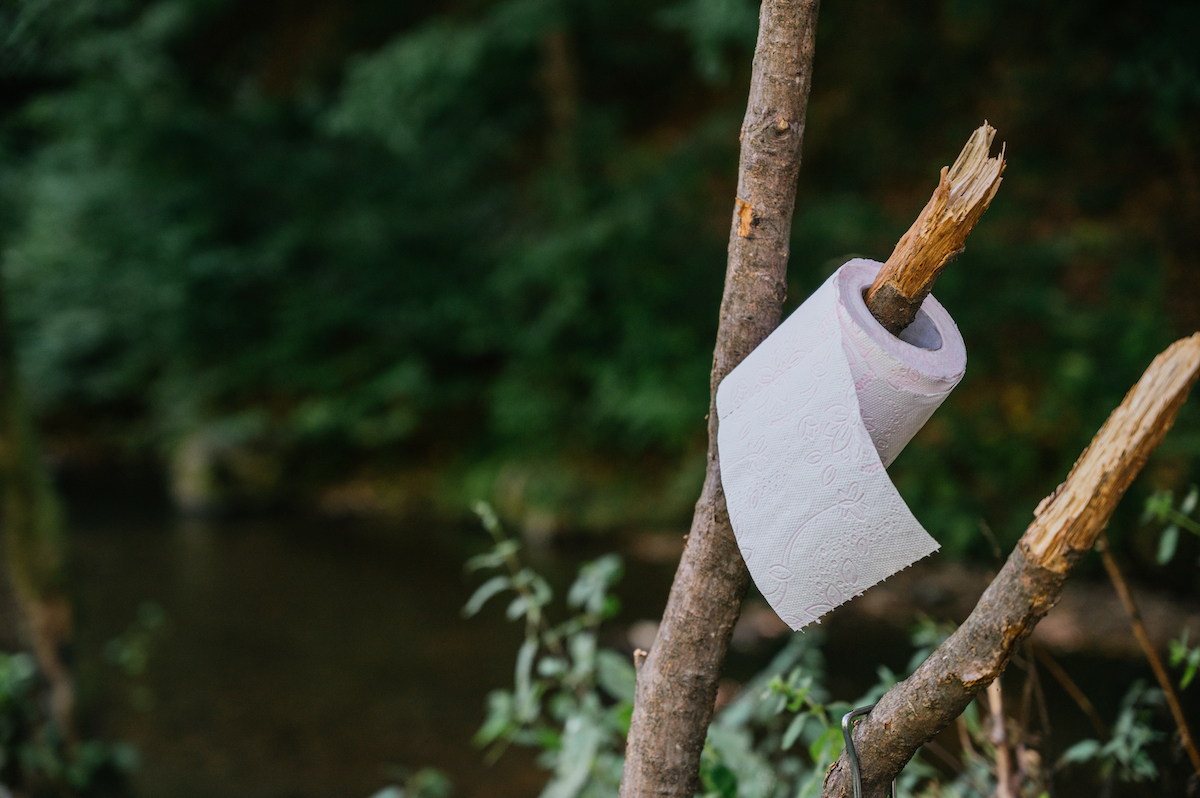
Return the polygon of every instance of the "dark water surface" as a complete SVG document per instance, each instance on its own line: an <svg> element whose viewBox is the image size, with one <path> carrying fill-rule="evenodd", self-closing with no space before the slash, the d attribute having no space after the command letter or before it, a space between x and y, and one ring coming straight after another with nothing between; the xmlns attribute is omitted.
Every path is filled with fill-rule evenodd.
<svg viewBox="0 0 1200 798"><path fill-rule="evenodd" d="M364 798L394 780L396 767L438 766L453 779L458 796L536 796L545 778L525 752L511 751L489 768L468 741L481 721L487 691L509 684L520 631L493 615L466 621L458 614L475 581L463 574L463 548L436 542L443 530L402 530L376 535L356 524L276 519L234 522L110 519L91 523L76 517L75 547L80 623L81 689L103 737L133 742L143 759L135 784L141 798L289 798L337 796ZM132 681L103 660L103 644L126 629L146 599L164 609L169 626L152 653L144 678ZM137 709L130 690L141 683L152 699L147 709Z"/></svg>

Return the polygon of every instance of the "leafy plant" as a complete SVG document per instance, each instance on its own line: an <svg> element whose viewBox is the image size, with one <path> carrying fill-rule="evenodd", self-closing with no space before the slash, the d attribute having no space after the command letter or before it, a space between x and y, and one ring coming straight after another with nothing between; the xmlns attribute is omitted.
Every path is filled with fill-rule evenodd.
<svg viewBox="0 0 1200 798"><path fill-rule="evenodd" d="M510 743L541 748L540 764L554 773L542 793L542 798L566 798L616 795L624 760L619 752L630 723L635 679L634 668L627 658L611 650L597 649L597 632L602 622L616 614L618 604L608 591L620 578L623 566L617 555L608 555L584 565L568 591L566 605L573 614L560 623L551 624L545 612L554 595L546 581L518 559L519 543L507 537L491 506L481 502L474 507L495 544L490 551L467 562L469 570L502 571L485 581L468 600L463 612L468 617L478 612L489 599L506 592L514 594L505 612L509 620L525 622L525 638L517 653L513 690L494 690L488 697L488 714L474 741L489 748L488 758L495 760Z"/></svg>
<svg viewBox="0 0 1200 798"><path fill-rule="evenodd" d="M1188 647L1188 640L1189 630L1185 628L1179 640L1171 640L1169 654L1171 667L1185 665L1184 672L1179 681L1180 689L1186 689L1192 681L1200 665L1200 646L1193 648Z"/></svg>
<svg viewBox="0 0 1200 798"><path fill-rule="evenodd" d="M497 571L479 586L464 607L464 615L473 616L491 599L509 593L508 620L525 623L525 638L517 653L513 690L496 690L489 695L486 717L474 740L495 760L510 744L541 748L540 764L553 772L541 798L608 798L616 795L624 763L621 749L629 729L636 674L627 656L596 646L599 626L615 615L620 605L610 593L623 572L619 558L610 554L583 565L565 597L570 616L554 624L547 613L554 595L546 580L520 561L520 543L508 537L490 505L480 502L474 508L494 542L491 550L467 561L470 570ZM708 733L700 765L701 794L706 798L809 798L819 794L824 775L843 750L840 718L853 707L869 703L898 680L889 669L880 668L880 682L854 704L831 700L823 685L824 671L820 631L794 635L763 671L746 683L737 696L715 716ZM929 766L915 759L900 778L901 789L908 792L937 775ZM914 630L914 641L926 646L949 630L928 621Z"/></svg>
<svg viewBox="0 0 1200 798"><path fill-rule="evenodd" d="M1106 776L1115 770L1119 778L1125 781L1139 781L1156 779L1159 771L1146 749L1153 743L1164 739L1165 735L1151 727L1153 711L1165 702L1161 690L1147 687L1145 681L1137 680L1123 698L1117 720L1112 729L1111 738L1107 743L1094 739L1085 739L1072 746L1061 757L1060 764L1094 761L1101 762L1101 773Z"/></svg>
<svg viewBox="0 0 1200 798"><path fill-rule="evenodd" d="M90 795L121 781L123 776L136 768L138 761L136 751L125 743L110 744L95 740L88 740L68 746L60 728L45 717L39 698L40 678L34 659L26 653L0 654L0 783L10 787L25 789L35 793Z"/></svg>
<svg viewBox="0 0 1200 798"><path fill-rule="evenodd" d="M1155 492L1146 500L1142 523L1153 521L1167 525L1162 529L1159 539L1157 558L1159 564L1166 564L1172 560L1176 552L1181 528L1200 537L1200 523L1190 517L1200 500L1200 488L1193 485L1176 509L1173 492L1168 490Z"/></svg>
<svg viewBox="0 0 1200 798"><path fill-rule="evenodd" d="M105 656L109 663L119 668L129 683L129 700L137 710L146 711L152 708L154 701L153 694L143 679L152 651L166 631L167 618L160 605L152 601L145 601L139 607L135 618L123 633L107 641L104 648Z"/></svg>

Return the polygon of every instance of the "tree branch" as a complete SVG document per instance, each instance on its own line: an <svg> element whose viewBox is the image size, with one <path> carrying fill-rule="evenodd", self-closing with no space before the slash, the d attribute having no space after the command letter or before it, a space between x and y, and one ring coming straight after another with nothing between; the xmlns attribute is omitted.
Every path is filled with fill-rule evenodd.
<svg viewBox="0 0 1200 798"><path fill-rule="evenodd" d="M1057 601L1069 571L1095 543L1120 498L1172 424L1200 370L1200 333L1178 341L1158 356L1112 414L1073 467L1066 481L1036 507L1034 520L967 620L906 680L892 688L856 727L855 738L865 796L879 796L920 746L957 717L977 693L1000 675L1014 650ZM853 793L850 772L844 755L826 777L823 798L847 798Z"/></svg>
<svg viewBox="0 0 1200 798"><path fill-rule="evenodd" d="M1086 695L1045 649L1029 641L1030 650L1037 661L1041 663L1088 718L1100 740L1107 741L1110 737L1108 728Z"/></svg>
<svg viewBox="0 0 1200 798"><path fill-rule="evenodd" d="M986 121L972 135L951 167L943 167L938 185L933 195L914 223L897 244L867 293L867 306L874 317L891 333L898 336L916 317L919 308L943 270L965 248L965 240L989 205L999 187L1005 167L1004 150L995 158L988 157L995 130Z"/></svg>
<svg viewBox="0 0 1200 798"><path fill-rule="evenodd" d="M784 297L790 233L814 53L818 0L763 0L746 115L742 127L739 179L730 235L726 276L711 378L707 475L688 538L654 645L638 669L637 688L620 796L692 796L697 792L700 755L713 712L717 681L749 579L731 528L721 483L717 447L716 389L722 379L779 324Z"/></svg>

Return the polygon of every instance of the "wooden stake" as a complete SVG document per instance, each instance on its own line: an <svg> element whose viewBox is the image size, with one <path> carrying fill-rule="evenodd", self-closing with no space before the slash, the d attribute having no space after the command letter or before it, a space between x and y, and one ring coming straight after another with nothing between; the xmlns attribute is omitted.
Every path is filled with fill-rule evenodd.
<svg viewBox="0 0 1200 798"><path fill-rule="evenodd" d="M941 272L964 248L966 239L990 203L1002 181L1001 176L1005 168L1004 149L994 158L988 157L996 130L985 121L972 135L951 167L943 167L937 189L912 226L900 240L867 293L867 306L871 313L892 335L897 335L915 319L919 309Z"/></svg>

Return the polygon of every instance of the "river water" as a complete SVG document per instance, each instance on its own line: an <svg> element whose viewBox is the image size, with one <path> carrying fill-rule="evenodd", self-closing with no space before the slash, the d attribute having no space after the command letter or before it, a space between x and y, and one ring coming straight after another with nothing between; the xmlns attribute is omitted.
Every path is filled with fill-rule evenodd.
<svg viewBox="0 0 1200 798"><path fill-rule="evenodd" d="M436 529L383 529L347 522L277 519L213 523L132 516L90 520L77 514L74 533L82 694L101 735L135 744L143 759L135 784L141 798L290 798L338 796L365 798L396 779L399 769L434 766L451 776L458 796L536 796L545 777L526 752L510 751L489 768L469 741L481 720L487 691L510 684L520 631L493 612L465 621L458 612L478 580L462 572L465 554L484 545L483 532ZM161 606L168 623L152 648L144 676L129 678L104 660L105 642L125 632L146 600ZM551 562L551 571L570 571L569 565Z"/></svg>

